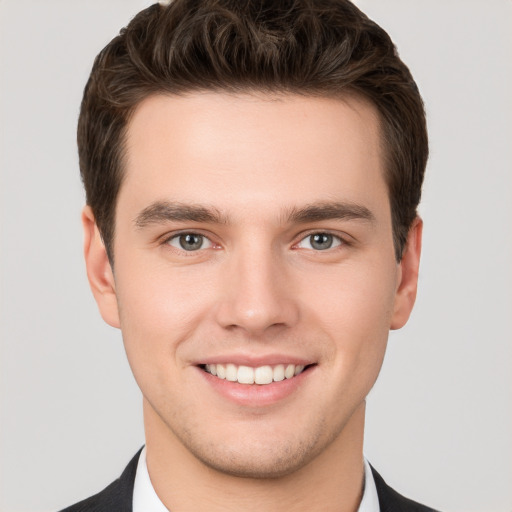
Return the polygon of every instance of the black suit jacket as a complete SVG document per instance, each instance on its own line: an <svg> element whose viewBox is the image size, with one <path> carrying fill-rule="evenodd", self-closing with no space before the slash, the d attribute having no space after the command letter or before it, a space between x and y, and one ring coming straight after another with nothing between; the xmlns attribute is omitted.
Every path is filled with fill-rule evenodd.
<svg viewBox="0 0 512 512"><path fill-rule="evenodd" d="M140 454L140 450L130 462L120 477L99 493L72 506L65 508L60 512L132 512L132 501L134 484L138 460ZM373 467L372 468L373 474L377 490L381 512L436 512L435 510L415 502L404 497L389 487Z"/></svg>

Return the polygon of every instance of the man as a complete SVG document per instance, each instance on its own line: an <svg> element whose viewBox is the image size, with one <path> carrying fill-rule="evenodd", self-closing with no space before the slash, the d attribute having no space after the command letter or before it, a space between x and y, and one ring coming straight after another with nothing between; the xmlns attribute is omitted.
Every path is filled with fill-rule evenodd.
<svg viewBox="0 0 512 512"><path fill-rule="evenodd" d="M139 13L97 57L84 94L78 129L80 164L88 202L83 212L86 266L91 287L105 322L121 329L128 359L143 396L146 445L131 461L120 479L95 496L65 510L72 511L129 510L140 511L244 510L399 511L431 510L395 493L363 457L365 399L379 374L390 330L405 325L416 297L422 225L417 213L428 150L423 105L416 86L386 33L347 0L244 1L236 0L177 0L169 5L155 5Z"/></svg>

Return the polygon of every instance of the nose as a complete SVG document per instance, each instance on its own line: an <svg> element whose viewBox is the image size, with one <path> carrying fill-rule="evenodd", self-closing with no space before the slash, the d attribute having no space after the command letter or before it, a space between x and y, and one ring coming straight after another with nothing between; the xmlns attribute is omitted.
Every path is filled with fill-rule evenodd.
<svg viewBox="0 0 512 512"><path fill-rule="evenodd" d="M286 270L286 264L281 258L270 251L249 249L240 251L227 261L222 284L223 291L221 300L217 305L217 322L225 329L245 331L246 335L253 337L260 337L268 332L291 327L297 323L299 316L299 310L297 298L294 292L291 279Z"/></svg>

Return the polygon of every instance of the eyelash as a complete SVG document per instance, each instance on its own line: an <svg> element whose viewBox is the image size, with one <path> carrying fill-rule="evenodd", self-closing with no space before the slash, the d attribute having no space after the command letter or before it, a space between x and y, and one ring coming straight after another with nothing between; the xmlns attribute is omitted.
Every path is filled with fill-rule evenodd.
<svg viewBox="0 0 512 512"><path fill-rule="evenodd" d="M191 256L195 253L198 253L207 249L220 247L212 241L208 236L202 233L194 231L183 231L166 237L162 240L161 245L167 246L172 249ZM316 235L325 235L332 237L334 245L322 250L322 249L307 248L307 250L312 250L317 253L327 252L351 245L351 244L346 238L331 232L328 230L315 230L301 235L299 240L292 245L292 249L300 249L299 244ZM208 241L211 245L205 248L201 247L196 250L188 250L171 245L170 241L179 240L179 238L188 235L201 237L203 242Z"/></svg>
<svg viewBox="0 0 512 512"><path fill-rule="evenodd" d="M165 237L162 241L161 245L167 246L172 249L178 251L187 255L192 255L206 249L215 248L216 244L206 235L202 233L194 231L182 231L184 232L175 233L170 236ZM211 244L210 247L204 248L202 247L197 250L188 251L182 248L172 246L171 241L175 240L188 235L201 237L202 241L207 241Z"/></svg>
<svg viewBox="0 0 512 512"><path fill-rule="evenodd" d="M312 231L306 234L301 235L300 240L293 245L294 248L303 242L311 238L316 235L326 235L333 238L333 242L337 244L324 249L313 250L314 248L310 249L318 253L322 252L326 252L350 245L345 238L337 234L331 232L327 230L324 231L320 230L315 230L317 231Z"/></svg>

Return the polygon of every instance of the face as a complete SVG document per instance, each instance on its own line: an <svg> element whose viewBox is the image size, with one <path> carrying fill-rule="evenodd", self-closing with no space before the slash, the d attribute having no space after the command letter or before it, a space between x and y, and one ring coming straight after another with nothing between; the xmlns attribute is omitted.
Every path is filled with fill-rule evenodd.
<svg viewBox="0 0 512 512"><path fill-rule="evenodd" d="M154 96L140 103L128 127L125 175L117 202L114 248L115 268L112 274L90 211L85 209L86 255L91 284L105 321L121 328L129 362L144 397L146 434L149 447L152 435L169 446L179 446L203 464L229 474L260 477L283 475L300 469L325 452L355 423L362 432L361 410L381 367L389 330L404 324L414 301L419 250L419 225L401 263L395 262L389 199L385 183L377 114L372 106L353 97L346 100L292 96L232 95L217 93L197 93L182 97Z"/></svg>

